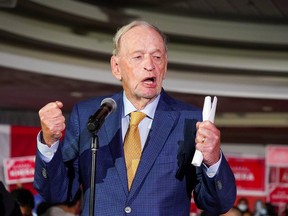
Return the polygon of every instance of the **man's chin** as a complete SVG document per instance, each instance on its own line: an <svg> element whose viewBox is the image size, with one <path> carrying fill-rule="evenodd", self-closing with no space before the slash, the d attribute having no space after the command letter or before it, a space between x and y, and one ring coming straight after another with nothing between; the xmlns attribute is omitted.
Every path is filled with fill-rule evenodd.
<svg viewBox="0 0 288 216"><path fill-rule="evenodd" d="M153 101L158 95L159 94L155 94L151 95L147 95L141 98L146 98L144 99L151 101L149 103Z"/></svg>

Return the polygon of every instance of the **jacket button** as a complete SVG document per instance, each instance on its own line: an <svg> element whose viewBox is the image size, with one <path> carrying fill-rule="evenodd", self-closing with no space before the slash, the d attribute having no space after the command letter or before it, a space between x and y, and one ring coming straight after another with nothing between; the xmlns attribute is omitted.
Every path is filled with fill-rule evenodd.
<svg viewBox="0 0 288 216"><path fill-rule="evenodd" d="M43 178L47 179L48 177L47 170L44 168L42 168L42 174Z"/></svg>
<svg viewBox="0 0 288 216"><path fill-rule="evenodd" d="M222 183L219 179L216 183L217 185L217 187L219 191L223 188Z"/></svg>
<svg viewBox="0 0 288 216"><path fill-rule="evenodd" d="M132 211L131 207L127 206L126 208L125 206L125 213L129 214L129 213L133 212Z"/></svg>

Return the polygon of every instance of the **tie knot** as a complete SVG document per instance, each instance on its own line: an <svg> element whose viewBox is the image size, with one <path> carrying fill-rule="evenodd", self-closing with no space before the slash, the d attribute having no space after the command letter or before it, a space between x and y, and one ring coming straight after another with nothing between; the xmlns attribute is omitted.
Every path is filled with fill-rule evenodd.
<svg viewBox="0 0 288 216"><path fill-rule="evenodd" d="M130 113L130 125L136 125L136 126L145 118L146 114L142 112L134 112Z"/></svg>

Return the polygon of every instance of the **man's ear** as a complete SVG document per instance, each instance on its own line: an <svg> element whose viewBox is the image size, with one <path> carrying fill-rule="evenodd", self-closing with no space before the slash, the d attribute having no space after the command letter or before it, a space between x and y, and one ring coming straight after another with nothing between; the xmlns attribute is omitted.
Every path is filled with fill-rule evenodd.
<svg viewBox="0 0 288 216"><path fill-rule="evenodd" d="M166 63L165 61L165 71L164 69L165 72L163 78L163 80L166 79L167 72L168 58L167 54L166 53L165 59Z"/></svg>
<svg viewBox="0 0 288 216"><path fill-rule="evenodd" d="M110 62L111 66L112 73L115 78L121 81L122 78L120 70L118 63L119 59L118 57L113 55L111 58Z"/></svg>

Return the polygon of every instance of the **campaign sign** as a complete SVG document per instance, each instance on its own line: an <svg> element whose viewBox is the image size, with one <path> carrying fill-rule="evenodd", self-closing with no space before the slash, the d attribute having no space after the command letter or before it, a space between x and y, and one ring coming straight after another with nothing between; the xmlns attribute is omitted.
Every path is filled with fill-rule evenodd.
<svg viewBox="0 0 288 216"><path fill-rule="evenodd" d="M287 158L288 152L288 147L286 146L280 146L274 145L276 146L270 145L266 147L266 162L268 166L274 166L281 167L279 166L286 167L287 167L288 161L288 156Z"/></svg>
<svg viewBox="0 0 288 216"><path fill-rule="evenodd" d="M266 147L266 164L268 168L269 174L268 189L267 200L272 203L281 205L284 204L288 203L288 156L287 158L288 152L288 146L280 145L270 145Z"/></svg>
<svg viewBox="0 0 288 216"><path fill-rule="evenodd" d="M254 157L249 157L238 155L240 156L228 156L227 154L227 160L234 174L236 181L237 187L239 190L264 192L265 190L265 162L264 158Z"/></svg>
<svg viewBox="0 0 288 216"><path fill-rule="evenodd" d="M4 172L5 180L6 184L14 184L32 182L34 181L35 160L35 156L27 156L23 157L17 157L6 159L4 159Z"/></svg>
<svg viewBox="0 0 288 216"><path fill-rule="evenodd" d="M272 203L288 203L288 188L286 187L277 186L277 187L270 189L269 194L269 201Z"/></svg>

